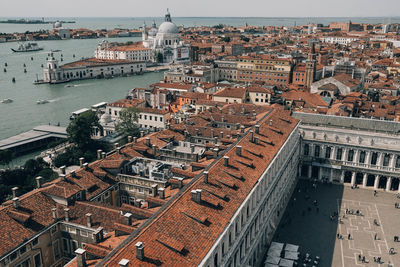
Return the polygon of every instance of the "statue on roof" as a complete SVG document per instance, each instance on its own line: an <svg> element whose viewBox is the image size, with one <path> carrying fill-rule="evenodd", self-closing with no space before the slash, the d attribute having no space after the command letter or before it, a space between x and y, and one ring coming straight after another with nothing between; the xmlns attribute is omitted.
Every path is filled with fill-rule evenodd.
<svg viewBox="0 0 400 267"><path fill-rule="evenodd" d="M171 16L168 8L167 7L167 12L165 16L165 22L171 22Z"/></svg>

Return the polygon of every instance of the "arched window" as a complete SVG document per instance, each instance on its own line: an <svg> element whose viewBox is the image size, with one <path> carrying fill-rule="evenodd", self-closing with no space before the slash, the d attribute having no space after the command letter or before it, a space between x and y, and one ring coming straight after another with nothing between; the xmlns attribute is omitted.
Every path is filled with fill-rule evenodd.
<svg viewBox="0 0 400 267"><path fill-rule="evenodd" d="M214 256L214 266L217 267L218 265L218 254L217 252Z"/></svg>
<svg viewBox="0 0 400 267"><path fill-rule="evenodd" d="M337 149L336 160L342 160L342 155L343 149L341 148L339 148Z"/></svg>
<svg viewBox="0 0 400 267"><path fill-rule="evenodd" d="M365 151L361 151L360 154L359 163L365 163L366 152Z"/></svg>
<svg viewBox="0 0 400 267"><path fill-rule="evenodd" d="M385 154L383 162L383 166L389 166L390 156L390 154Z"/></svg>
<svg viewBox="0 0 400 267"><path fill-rule="evenodd" d="M316 157L320 157L320 146L318 145L315 146L314 156Z"/></svg>
<svg viewBox="0 0 400 267"><path fill-rule="evenodd" d="M309 144L305 144L304 147L304 155L308 156L309 154Z"/></svg>
<svg viewBox="0 0 400 267"><path fill-rule="evenodd" d="M371 165L376 165L377 163L378 153L376 152L374 152L372 153L371 162L370 161Z"/></svg>

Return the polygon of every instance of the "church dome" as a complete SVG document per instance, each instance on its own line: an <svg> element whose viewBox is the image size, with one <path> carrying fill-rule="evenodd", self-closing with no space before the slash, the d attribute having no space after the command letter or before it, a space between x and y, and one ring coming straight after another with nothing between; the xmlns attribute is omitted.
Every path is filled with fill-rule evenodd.
<svg viewBox="0 0 400 267"><path fill-rule="evenodd" d="M56 21L54 24L54 28L61 28L62 27L62 23L60 21Z"/></svg>
<svg viewBox="0 0 400 267"><path fill-rule="evenodd" d="M160 26L158 32L161 33L170 33L175 34L179 33L179 29L178 28L174 23L168 21L164 21Z"/></svg>

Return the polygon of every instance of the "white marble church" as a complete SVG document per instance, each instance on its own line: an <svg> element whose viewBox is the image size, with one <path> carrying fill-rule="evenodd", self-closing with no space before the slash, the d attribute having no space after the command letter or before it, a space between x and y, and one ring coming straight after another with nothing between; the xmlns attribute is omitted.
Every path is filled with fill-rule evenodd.
<svg viewBox="0 0 400 267"><path fill-rule="evenodd" d="M145 23L142 28L142 39L144 47L149 48L153 50L155 55L154 54L155 61L158 61L160 63L182 63L189 62L189 46L185 44L180 39L179 32L179 28L172 22L170 14L168 10L165 16L165 21L157 28L154 21L152 27L148 32Z"/></svg>

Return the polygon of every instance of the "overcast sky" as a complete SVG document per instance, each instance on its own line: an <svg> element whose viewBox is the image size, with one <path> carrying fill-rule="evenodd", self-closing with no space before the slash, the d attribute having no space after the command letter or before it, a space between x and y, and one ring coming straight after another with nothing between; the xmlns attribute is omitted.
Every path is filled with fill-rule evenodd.
<svg viewBox="0 0 400 267"><path fill-rule="evenodd" d="M163 16L167 7L169 7L172 15L176 17L205 17L209 16L218 17L222 16L255 17L336 17L375 16L383 17L394 16L400 16L400 0L239 0L126 0L0 0L0 16L5 17L19 16L22 17L148 17L146 16L156 17Z"/></svg>

